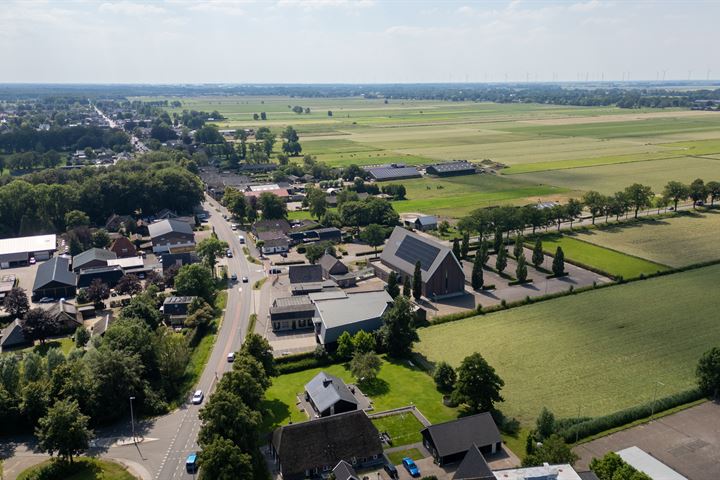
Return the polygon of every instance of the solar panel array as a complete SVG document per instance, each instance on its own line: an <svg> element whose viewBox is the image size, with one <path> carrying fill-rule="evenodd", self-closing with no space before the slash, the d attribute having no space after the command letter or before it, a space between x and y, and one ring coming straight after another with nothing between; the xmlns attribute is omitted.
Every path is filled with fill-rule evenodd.
<svg viewBox="0 0 720 480"><path fill-rule="evenodd" d="M421 261L421 269L427 271L432 265L440 251L440 249L425 242L423 242L412 236L406 236L402 241L396 252L396 256L415 266L417 261Z"/></svg>

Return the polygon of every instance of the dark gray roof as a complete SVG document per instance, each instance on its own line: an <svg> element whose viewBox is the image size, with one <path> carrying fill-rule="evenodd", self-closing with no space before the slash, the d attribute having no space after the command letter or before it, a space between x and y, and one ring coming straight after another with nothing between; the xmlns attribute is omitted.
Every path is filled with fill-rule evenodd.
<svg viewBox="0 0 720 480"><path fill-rule="evenodd" d="M416 167L410 167L400 164L396 165L383 165L365 168L365 170L369 172L372 177L379 181L406 178L414 178L422 176Z"/></svg>
<svg viewBox="0 0 720 480"><path fill-rule="evenodd" d="M330 254L326 252L318 261L318 263L322 269L329 272L330 271L337 266L347 274L348 269L347 266L338 259Z"/></svg>
<svg viewBox="0 0 720 480"><path fill-rule="evenodd" d="M334 475L336 480L358 480L357 474L353 468L349 463L344 460L342 460L333 468L332 472Z"/></svg>
<svg viewBox="0 0 720 480"><path fill-rule="evenodd" d="M350 412L334 415L310 421L283 426L273 431L272 444L280 459L281 473L286 477L297 475L304 479L306 470L312 470L317 467L332 467L342 460L350 461L354 458L371 458L375 455L381 455L383 450L378 431L362 409Z"/></svg>
<svg viewBox="0 0 720 480"><path fill-rule="evenodd" d="M76 282L76 276L70 269L70 259L67 257L55 257L39 265L37 271L33 287L33 291L37 290L53 282L57 282L66 285L75 287Z"/></svg>
<svg viewBox="0 0 720 480"><path fill-rule="evenodd" d="M114 318L112 313L106 314L92 326L92 335L98 335L102 336L113 322Z"/></svg>
<svg viewBox="0 0 720 480"><path fill-rule="evenodd" d="M289 266L289 277L290 283L307 283L322 282L323 279L322 274L322 267L318 263L313 265L293 265Z"/></svg>
<svg viewBox="0 0 720 480"><path fill-rule="evenodd" d="M578 476L583 480L600 480L598 476L593 472L591 471L587 471L589 472L578 472Z"/></svg>
<svg viewBox="0 0 720 480"><path fill-rule="evenodd" d="M471 172L475 172L475 166L471 163L465 160L457 160L459 161L454 161L435 164L427 165L426 170L430 173L454 173L466 171Z"/></svg>
<svg viewBox="0 0 720 480"><path fill-rule="evenodd" d="M483 455L476 444L473 444L466 454L456 471L453 477L453 480L495 480L495 477Z"/></svg>
<svg viewBox="0 0 720 480"><path fill-rule="evenodd" d="M478 414L439 424L432 425L423 430L431 437L440 457L467 451L473 444L483 447L501 442L500 433L490 413L484 412Z"/></svg>
<svg viewBox="0 0 720 480"><path fill-rule="evenodd" d="M292 312L314 312L315 308L314 304L310 300L308 296L304 295L297 295L289 297L283 297L275 299L273 306L270 309L270 314L275 315Z"/></svg>
<svg viewBox="0 0 720 480"><path fill-rule="evenodd" d="M437 224L437 220L438 220L436 216L428 215L423 215L425 216L420 216L416 218L416 222L423 226Z"/></svg>
<svg viewBox="0 0 720 480"><path fill-rule="evenodd" d="M420 261L422 280L427 281L435 272L444 259L449 255L457 262L460 269L460 265L449 247L401 227L395 227L380 256L382 262L407 275L413 275L416 261Z"/></svg>
<svg viewBox="0 0 720 480"><path fill-rule="evenodd" d="M197 297L193 296L169 296L163 301L163 305L172 304L190 304Z"/></svg>
<svg viewBox="0 0 720 480"><path fill-rule="evenodd" d="M313 403L319 412L323 412L341 400L358 405L357 401L344 382L339 378L322 371L309 382L305 386L305 390L312 400Z"/></svg>
<svg viewBox="0 0 720 480"><path fill-rule="evenodd" d="M109 260L117 258L117 253L108 250L97 248L91 248L77 255L72 258L72 266L74 270L81 268L85 265L93 261L98 260L106 262Z"/></svg>
<svg viewBox="0 0 720 480"><path fill-rule="evenodd" d="M23 332L20 320L16 319L4 328L0 334L0 347L9 347L26 343L26 339Z"/></svg>
<svg viewBox="0 0 720 480"><path fill-rule="evenodd" d="M167 219L147 225L150 237L154 238L171 233L180 233L189 235L193 235L193 231L192 226L188 223L180 220L172 219Z"/></svg>
<svg viewBox="0 0 720 480"><path fill-rule="evenodd" d="M253 229L255 232L268 231L281 231L285 234L291 230L291 227L288 221L284 219L274 219L272 220L262 220L256 221L253 225Z"/></svg>

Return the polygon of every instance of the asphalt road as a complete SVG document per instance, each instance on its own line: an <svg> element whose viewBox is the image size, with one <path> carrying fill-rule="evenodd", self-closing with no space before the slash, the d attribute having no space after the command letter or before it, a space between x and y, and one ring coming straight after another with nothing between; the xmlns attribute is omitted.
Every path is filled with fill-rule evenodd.
<svg viewBox="0 0 720 480"><path fill-rule="evenodd" d="M210 200L204 205L209 213L209 225L214 228L219 238L227 242L234 253L233 257L228 259L229 274L236 273L239 280L228 290L228 299L224 319L208 362L196 387L202 390L207 398L212 391L218 378L233 366L227 362L227 354L240 349L247 330L249 315L254 312L255 304L252 287L253 283L265 275L262 266L248 262L242 252L242 246L237 238L241 234L248 238L246 232L232 231L229 223L222 218L222 214L227 212L216 202ZM185 472L184 463L188 453L199 449L196 442L200 423L198 413L202 405L198 406L190 404L188 397L188 402L177 410L165 416L157 418L150 425L143 425L140 430L144 440L136 445L132 443L122 446L112 446L106 451L107 456L128 464L143 474L143 479L185 479L193 477ZM242 276L250 278L248 283L241 283ZM220 214L215 208L221 209Z"/></svg>

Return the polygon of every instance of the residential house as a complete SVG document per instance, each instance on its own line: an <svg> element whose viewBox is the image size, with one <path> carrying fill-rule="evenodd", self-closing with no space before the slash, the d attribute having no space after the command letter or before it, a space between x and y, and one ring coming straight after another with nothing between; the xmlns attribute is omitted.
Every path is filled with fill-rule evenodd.
<svg viewBox="0 0 720 480"><path fill-rule="evenodd" d="M287 234L293 243L307 243L321 241L328 241L338 243L342 241L342 231L334 227L325 228L305 229L302 230L294 229Z"/></svg>
<svg viewBox="0 0 720 480"><path fill-rule="evenodd" d="M172 325L182 325L189 314L188 310L190 305L197 297L193 296L172 296L165 299L161 308L164 316L167 322Z"/></svg>
<svg viewBox="0 0 720 480"><path fill-rule="evenodd" d="M326 279L330 278L334 275L343 275L347 274L349 270L347 266L341 261L329 253L326 252L318 261L318 265L320 265L322 273L322 277Z"/></svg>
<svg viewBox="0 0 720 480"><path fill-rule="evenodd" d="M112 214L106 221L105 225L105 229L109 232L117 232L126 224L134 223L135 221L131 216L125 215Z"/></svg>
<svg viewBox="0 0 720 480"><path fill-rule="evenodd" d="M106 267L108 264L108 260L116 259L117 255L113 251L97 248L91 248L77 255L72 258L72 268L75 273L78 273L81 269L85 269L101 267Z"/></svg>
<svg viewBox="0 0 720 480"><path fill-rule="evenodd" d="M324 417L356 410L358 409L358 403L350 389L340 378L321 371L309 382L305 386L305 391L304 395L305 399L312 407L316 417Z"/></svg>
<svg viewBox="0 0 720 480"><path fill-rule="evenodd" d="M110 288L114 288L122 277L123 277L124 273L122 269L119 265L111 265L113 266L97 267L80 270L77 275L77 288L86 288L90 286L93 281L97 279L108 286Z"/></svg>
<svg viewBox="0 0 720 480"><path fill-rule="evenodd" d="M457 160L453 161L434 164L426 166L426 173L432 175L442 177L476 174L476 168L474 164L465 160Z"/></svg>
<svg viewBox="0 0 720 480"><path fill-rule="evenodd" d="M307 478L318 478L322 475L328 475L339 462L344 460L355 468L368 468L381 465L384 461L383 450L378 431L362 409L309 421L278 427L273 433L270 444L272 457L283 480L303 480Z"/></svg>
<svg viewBox="0 0 720 480"><path fill-rule="evenodd" d="M324 290L333 290L337 289L337 284L331 280L323 280L322 269L320 265L317 264L313 265L292 265L288 268L291 291L293 295L305 295L314 292L320 292Z"/></svg>
<svg viewBox="0 0 720 480"><path fill-rule="evenodd" d="M172 267L179 267L192 264L199 262L199 258L195 252L184 252L180 253L165 253L160 257L163 273Z"/></svg>
<svg viewBox="0 0 720 480"><path fill-rule="evenodd" d="M262 242L260 248L263 254L285 253L289 251L290 243L290 239L285 234L280 231L260 231L256 236L257 240Z"/></svg>
<svg viewBox="0 0 720 480"><path fill-rule="evenodd" d="M74 296L76 292L76 276L70 269L70 258L66 257L55 257L38 266L33 286L33 297L38 299L43 297L60 298L65 298Z"/></svg>
<svg viewBox="0 0 720 480"><path fill-rule="evenodd" d="M252 227L252 231L253 235L257 237L259 232L268 231L279 231L284 234L288 234L292 228L288 221L284 219L273 219L271 220L260 220L253 223Z"/></svg>
<svg viewBox="0 0 720 480"><path fill-rule="evenodd" d="M380 262L373 262L373 267L377 276L387 281L390 271L395 271L398 275L398 279L402 283L406 277L413 278L416 262L420 262L422 287L422 295L428 298L441 298L464 294L465 277L462 267L450 248L445 245L400 227L395 227L380 256Z"/></svg>
<svg viewBox="0 0 720 480"><path fill-rule="evenodd" d="M463 458L453 476L453 480L495 480L495 477L484 456L477 445L473 444Z"/></svg>
<svg viewBox="0 0 720 480"><path fill-rule="evenodd" d="M195 247L195 240L192 226L188 223L174 219L168 219L150 224L148 228L151 239L153 252L158 253L164 253L168 252L172 253L186 251Z"/></svg>
<svg viewBox="0 0 720 480"><path fill-rule="evenodd" d="M6 326L0 333L0 352L4 352L12 348L29 345L32 343L25 337L20 320L16 319Z"/></svg>
<svg viewBox="0 0 720 480"><path fill-rule="evenodd" d="M341 460L332 470L335 480L361 480L352 466L348 462Z"/></svg>
<svg viewBox="0 0 720 480"><path fill-rule="evenodd" d="M62 300L58 302L50 305L46 309L46 311L50 316L56 320L59 327L62 332L72 332L78 327L83 325L83 317L76 305L70 303Z"/></svg>
<svg viewBox="0 0 720 480"><path fill-rule="evenodd" d="M328 347L334 347L341 334L346 331L352 335L361 330L372 333L383 325L382 317L392 304L392 299L385 290L381 291L353 293L347 294L341 291L333 292L326 296L319 294L309 294L310 298L314 301L317 310L316 325L316 338L319 343Z"/></svg>
<svg viewBox="0 0 720 480"><path fill-rule="evenodd" d="M137 250L134 244L125 236L122 236L115 239L112 243L109 249L112 252L116 254L116 258L122 258L137 257Z"/></svg>
<svg viewBox="0 0 720 480"><path fill-rule="evenodd" d="M271 324L273 331L281 331L305 329L311 329L314 327L313 320L315 313L315 306L307 295L295 295L295 296L276 298L269 310Z"/></svg>
<svg viewBox="0 0 720 480"><path fill-rule="evenodd" d="M423 444L427 450L431 452L436 462L441 466L461 461L472 447L476 446L483 454L496 454L502 447L502 442L499 431L490 413L484 412L479 414L460 418L452 421L431 425L422 430Z"/></svg>
<svg viewBox="0 0 720 480"><path fill-rule="evenodd" d="M437 229L438 224L438 220L436 216L428 215L419 215L421 216L407 218L404 222L404 225L409 228L413 228L420 231L428 231Z"/></svg>

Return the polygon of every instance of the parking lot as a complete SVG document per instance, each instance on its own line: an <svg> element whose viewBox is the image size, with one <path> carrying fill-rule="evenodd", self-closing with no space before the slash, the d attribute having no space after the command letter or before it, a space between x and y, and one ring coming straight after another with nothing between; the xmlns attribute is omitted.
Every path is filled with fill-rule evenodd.
<svg viewBox="0 0 720 480"><path fill-rule="evenodd" d="M582 470L587 468L592 458L602 456L611 451L618 451L629 447L636 446L648 453L690 480L716 480L720 478L720 404L712 402L705 403L651 422L606 436L578 446L573 450L581 457L575 466Z"/></svg>
<svg viewBox="0 0 720 480"><path fill-rule="evenodd" d="M14 275L16 278L16 286L24 289L31 303L31 307L37 306L31 302L32 290L35 279L37 268L44 262L40 261L33 265L24 266L4 269L0 269L0 277L8 275Z"/></svg>

